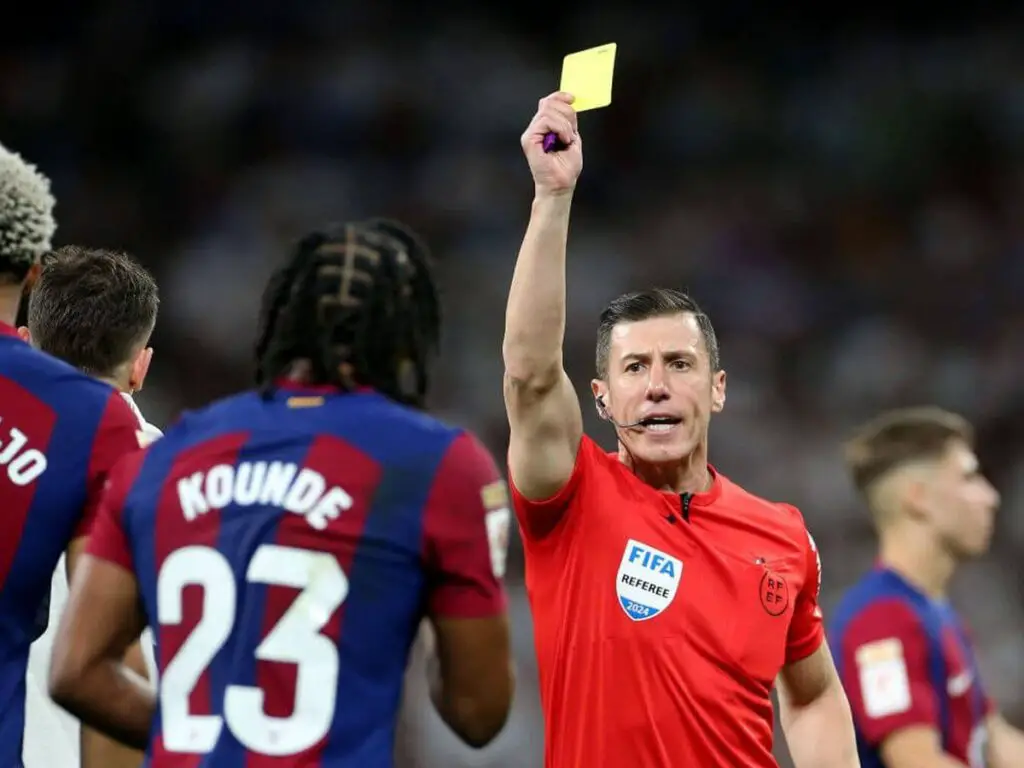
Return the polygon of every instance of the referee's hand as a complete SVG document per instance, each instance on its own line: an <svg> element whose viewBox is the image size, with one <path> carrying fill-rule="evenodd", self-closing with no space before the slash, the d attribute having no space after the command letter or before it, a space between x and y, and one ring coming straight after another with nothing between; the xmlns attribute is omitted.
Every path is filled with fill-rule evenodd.
<svg viewBox="0 0 1024 768"><path fill-rule="evenodd" d="M521 138L521 143L534 179L537 194L562 194L573 191L582 168L582 141L578 132L577 115L572 106L573 96L563 92L556 92L540 100L538 110ZM545 152L544 139L548 133L554 133L565 148L558 151Z"/></svg>

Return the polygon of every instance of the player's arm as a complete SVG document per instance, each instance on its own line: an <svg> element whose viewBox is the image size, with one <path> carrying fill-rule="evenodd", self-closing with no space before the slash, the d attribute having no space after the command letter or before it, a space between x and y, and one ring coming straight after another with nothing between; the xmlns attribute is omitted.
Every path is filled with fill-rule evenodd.
<svg viewBox="0 0 1024 768"><path fill-rule="evenodd" d="M929 671L929 647L926 629L910 606L898 599L884 599L871 604L849 622L835 650L841 657L842 681L847 692L854 717L863 739L879 750L886 768L967 768L961 762L943 752L938 713L938 704Z"/></svg>
<svg viewBox="0 0 1024 768"><path fill-rule="evenodd" d="M472 436L465 432L453 442L440 466L424 513L424 558L428 581L427 614L434 631L436 658L428 663L432 698L439 715L463 741L478 748L490 742L501 730L509 714L514 686L505 593L502 585L509 530L508 494L490 455Z"/></svg>
<svg viewBox="0 0 1024 768"><path fill-rule="evenodd" d="M65 561L69 585L94 523L105 483L110 470L118 460L127 454L137 452L146 436L140 428L137 418L120 394L115 392L111 396L97 432L92 450L89 471L89 498L74 538L67 549ZM80 734L81 768L139 768L144 757L143 753L128 748L89 728L82 728ZM144 678L148 678L148 671L140 644L136 641L127 650L124 661L129 669Z"/></svg>
<svg viewBox="0 0 1024 768"><path fill-rule="evenodd" d="M80 729L80 744L81 768L140 768L145 757L144 751L124 744L92 728L84 727ZM140 641L135 641L130 645L123 658L123 663L126 669L143 680L149 681L149 670L144 657Z"/></svg>
<svg viewBox="0 0 1024 768"><path fill-rule="evenodd" d="M112 474L98 507L87 550L78 556L71 581L69 599L57 631L50 668L49 690L53 700L89 726L137 750L145 749L155 705L155 693L146 679L127 667L124 661L129 648L138 638L146 624L137 583L132 570L132 557L121 521L124 499L142 460L141 455L127 457ZM103 766L120 765L114 761L125 753L115 753L110 757L94 750L92 754Z"/></svg>
<svg viewBox="0 0 1024 768"><path fill-rule="evenodd" d="M144 752L124 745L89 727L82 727L79 734L80 744L81 768L138 768L144 760ZM123 662L127 669L144 680L149 680L149 670L145 660L140 640L136 640L129 646L124 655ZM66 567L68 583L72 583L79 562L87 541L87 537L78 537L68 548L66 559Z"/></svg>
<svg viewBox="0 0 1024 768"><path fill-rule="evenodd" d="M804 580L794 605L794 612L787 638L786 662L778 678L780 721L796 768L853 768L859 765L854 728L849 705L824 635L821 610L818 603L821 581L821 564L819 551L808 531L802 543L804 556Z"/></svg>
<svg viewBox="0 0 1024 768"><path fill-rule="evenodd" d="M987 720L987 725L989 733L988 765L992 768L1015 768L1019 766L1024 766L1024 732L1009 723L998 713L992 713Z"/></svg>
<svg viewBox="0 0 1024 768"><path fill-rule="evenodd" d="M566 317L566 248L573 189L583 163L580 142L576 129L576 116L564 94L555 94L541 100L539 110L521 139L536 184L530 219L517 260L508 300L503 348L505 402L510 425L509 467L513 484L526 500L541 501L556 495L571 478L582 433L582 416L574 388L563 368L563 346ZM570 147L562 152L544 153L541 145L545 135L554 130Z"/></svg>

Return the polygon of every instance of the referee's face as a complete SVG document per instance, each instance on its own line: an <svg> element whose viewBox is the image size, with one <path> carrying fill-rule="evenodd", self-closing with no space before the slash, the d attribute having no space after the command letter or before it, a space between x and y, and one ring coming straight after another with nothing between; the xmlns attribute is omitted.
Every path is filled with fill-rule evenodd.
<svg viewBox="0 0 1024 768"><path fill-rule="evenodd" d="M686 313L618 324L611 332L607 381L594 381L595 394L601 394L613 419L619 424L643 423L637 426L619 429L619 437L635 460L651 463L680 462L705 442L711 414L722 409L725 398L725 375L723 371L712 372L703 335L693 315Z"/></svg>

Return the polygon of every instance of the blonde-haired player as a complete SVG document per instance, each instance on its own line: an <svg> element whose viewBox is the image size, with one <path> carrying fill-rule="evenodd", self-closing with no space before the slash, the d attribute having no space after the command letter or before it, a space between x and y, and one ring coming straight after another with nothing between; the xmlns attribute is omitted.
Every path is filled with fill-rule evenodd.
<svg viewBox="0 0 1024 768"><path fill-rule="evenodd" d="M47 178L15 153L0 146L0 505L5 513L0 518L0 765L54 768L78 764L77 737L59 721L39 682L28 678L30 647L45 629L52 576L64 553L72 567L95 519L95 503L107 472L116 460L138 448L140 424L132 409L112 387L24 343L15 325L24 290L38 270L41 256L49 249L56 228L53 213L55 203ZM102 757L97 765L120 768L118 761ZM26 700L33 711L26 722Z"/></svg>

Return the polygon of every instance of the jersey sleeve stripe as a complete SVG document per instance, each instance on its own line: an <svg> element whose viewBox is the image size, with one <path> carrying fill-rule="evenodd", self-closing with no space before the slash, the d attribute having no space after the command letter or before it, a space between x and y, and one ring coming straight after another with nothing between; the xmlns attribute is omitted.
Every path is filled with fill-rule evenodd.
<svg viewBox="0 0 1024 768"><path fill-rule="evenodd" d="M458 618L482 618L502 615L506 609L506 600L501 579L505 568L510 510L507 488L490 454L477 439L468 433L461 433L448 447L435 475L424 508L424 562L429 575L427 608L431 615Z"/></svg>
<svg viewBox="0 0 1024 768"><path fill-rule="evenodd" d="M113 563L129 571L135 573L130 534L126 526L126 502L143 465L146 454L140 451L125 457L111 473L98 505L96 520L86 546L87 553Z"/></svg>

